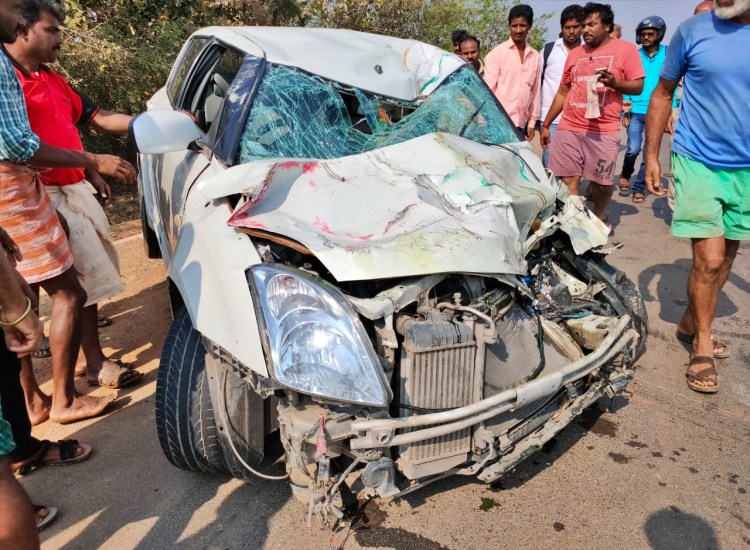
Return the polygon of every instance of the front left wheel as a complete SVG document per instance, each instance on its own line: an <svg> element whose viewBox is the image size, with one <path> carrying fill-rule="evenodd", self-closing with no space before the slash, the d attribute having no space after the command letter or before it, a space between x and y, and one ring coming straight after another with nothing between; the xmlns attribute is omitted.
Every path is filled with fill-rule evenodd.
<svg viewBox="0 0 750 550"><path fill-rule="evenodd" d="M211 401L205 363L206 352L199 334L194 328L186 309L182 308L175 316L162 351L157 380L155 416L159 441L166 458L175 466L184 470L211 473L226 473L227 469L218 435L213 406Z"/></svg>

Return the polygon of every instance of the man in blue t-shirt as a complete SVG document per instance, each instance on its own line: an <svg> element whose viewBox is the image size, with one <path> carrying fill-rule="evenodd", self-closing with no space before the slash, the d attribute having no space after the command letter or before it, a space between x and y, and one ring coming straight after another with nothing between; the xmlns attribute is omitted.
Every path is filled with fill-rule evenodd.
<svg viewBox="0 0 750 550"><path fill-rule="evenodd" d="M672 39L657 87L649 105L646 127L646 182L651 193L661 194L658 153L673 94L679 80L684 77L683 92L673 146L673 165L675 180L675 206L672 228L672 235L692 239L693 263L688 281L688 307L677 328L677 337L692 343L693 350L686 375L689 387L698 392L715 393L719 386L713 359L728 357L729 349L712 335L711 327L719 294L728 277L741 240L750 240L750 130L746 116L750 106L750 73L746 65L747 53L750 49L750 0L714 0L715 11L695 16L682 23Z"/></svg>
<svg viewBox="0 0 750 550"><path fill-rule="evenodd" d="M632 103L631 110L622 116L622 124L627 130L627 148L622 167L619 188L623 195L627 195L630 191L630 179L634 172L637 158L641 152L646 116L651 95L658 83L662 66L666 58L667 48L661 44L666 32L666 24L662 18L657 16L651 16L642 20L636 28L636 42L642 46L639 51L645 74L643 91L639 96L625 95L623 99ZM632 184L633 203L642 203L645 199L644 165L642 167Z"/></svg>

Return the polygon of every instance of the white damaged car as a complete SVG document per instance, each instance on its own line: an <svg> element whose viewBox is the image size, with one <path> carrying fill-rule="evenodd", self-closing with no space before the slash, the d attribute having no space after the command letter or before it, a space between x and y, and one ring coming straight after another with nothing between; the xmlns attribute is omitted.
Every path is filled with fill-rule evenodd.
<svg viewBox="0 0 750 550"><path fill-rule="evenodd" d="M353 498L398 497L448 475L468 475L490 483L531 455L602 395L613 396L627 385L647 334L646 310L635 285L605 261L608 229L546 171L480 77L461 58L418 42L340 30L217 27L198 30L185 44L165 85L130 127L140 158L143 229L148 255L165 259L174 318L162 355L157 386L156 416L159 440L170 463L188 470L287 480L312 513L338 518Z"/></svg>

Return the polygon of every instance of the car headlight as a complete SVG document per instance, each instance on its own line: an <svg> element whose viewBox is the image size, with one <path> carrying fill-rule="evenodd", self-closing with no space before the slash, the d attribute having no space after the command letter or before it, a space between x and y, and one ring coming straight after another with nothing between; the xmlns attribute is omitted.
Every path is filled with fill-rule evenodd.
<svg viewBox="0 0 750 550"><path fill-rule="evenodd" d="M280 383L300 392L334 400L382 407L388 405L392 396L378 359L360 322L341 294L330 286L315 280L304 272L285 267L260 265L251 269L252 287L261 310L272 360L273 377Z"/></svg>

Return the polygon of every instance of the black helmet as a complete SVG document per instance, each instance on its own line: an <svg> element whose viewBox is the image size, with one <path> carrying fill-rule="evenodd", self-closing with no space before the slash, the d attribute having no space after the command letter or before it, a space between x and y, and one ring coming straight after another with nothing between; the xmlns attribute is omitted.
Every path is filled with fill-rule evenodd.
<svg viewBox="0 0 750 550"><path fill-rule="evenodd" d="M649 16L641 21L636 28L636 40L637 44L641 44L642 42L640 34L642 30L653 29L657 31L656 43L661 43L666 33L666 23L660 16Z"/></svg>

